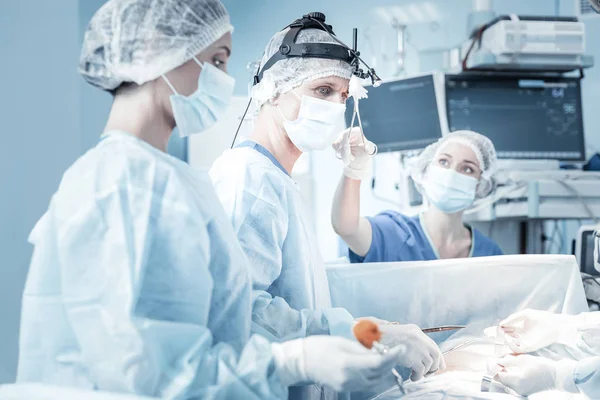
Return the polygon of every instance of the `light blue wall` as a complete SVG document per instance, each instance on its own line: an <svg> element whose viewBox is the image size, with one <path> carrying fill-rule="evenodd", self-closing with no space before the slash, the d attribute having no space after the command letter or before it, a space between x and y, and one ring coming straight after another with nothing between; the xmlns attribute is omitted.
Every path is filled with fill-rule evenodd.
<svg viewBox="0 0 600 400"><path fill-rule="evenodd" d="M63 172L84 150L85 139L81 133L79 110L80 103L79 80L76 69L79 51L78 0L63 0L59 8L56 3L43 0L0 1L0 86L4 94L0 99L0 120L2 124L2 143L0 147L0 237L2 260L0 267L0 383L14 379L17 351L20 299L31 254L31 247L26 240L31 229L47 207L50 196L55 189Z"/></svg>

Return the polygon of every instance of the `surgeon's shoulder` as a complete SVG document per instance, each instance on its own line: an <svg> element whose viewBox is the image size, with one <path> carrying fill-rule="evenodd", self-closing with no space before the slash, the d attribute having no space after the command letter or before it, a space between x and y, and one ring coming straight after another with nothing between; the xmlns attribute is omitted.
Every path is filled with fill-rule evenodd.
<svg viewBox="0 0 600 400"><path fill-rule="evenodd" d="M177 171L184 163L136 139L130 138L109 138L88 151L75 162L64 174L60 184L57 196L65 203L67 199L73 199L69 202L76 204L96 201L113 193L134 188L152 194L162 193L164 197L178 192L177 187L181 183Z"/></svg>
<svg viewBox="0 0 600 400"><path fill-rule="evenodd" d="M231 191L242 191L259 196L266 191L270 192L274 191L278 193L284 191L290 179L286 174L277 167L266 156L251 148L241 147L228 150L221 155L214 163L210 171L210 176L217 191L220 192L224 190Z"/></svg>
<svg viewBox="0 0 600 400"><path fill-rule="evenodd" d="M390 223L401 226L406 227L411 224L414 218L403 214L393 210L387 210L378 214L373 218L379 221L385 221L386 223Z"/></svg>
<svg viewBox="0 0 600 400"><path fill-rule="evenodd" d="M419 224L418 217L414 217L408 216L393 210L386 210L373 217L368 218L372 226L380 229L389 233L393 232L396 240L399 239L406 239L414 234L414 231L418 229L417 224Z"/></svg>

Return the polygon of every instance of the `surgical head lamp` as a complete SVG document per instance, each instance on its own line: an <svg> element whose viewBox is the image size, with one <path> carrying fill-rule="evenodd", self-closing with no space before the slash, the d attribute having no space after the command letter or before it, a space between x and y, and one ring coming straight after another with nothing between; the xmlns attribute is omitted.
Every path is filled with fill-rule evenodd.
<svg viewBox="0 0 600 400"><path fill-rule="evenodd" d="M374 69L368 66L365 61L361 59L360 54L357 50L357 29L353 28L353 46L350 48L337 38L333 31L332 26L325 23L326 17L324 13L314 12L305 15L301 18L296 20L284 28L289 30L284 37L278 52L273 55L263 66L260 66L254 78L254 85L258 84L262 79L265 72L279 61L295 57L316 58L338 60L348 63L353 67L352 74L361 79L370 78L374 87L378 86L383 82L376 73ZM324 31L329 34L336 43L296 43L299 32L305 29L318 29ZM366 71L359 67L363 64Z"/></svg>

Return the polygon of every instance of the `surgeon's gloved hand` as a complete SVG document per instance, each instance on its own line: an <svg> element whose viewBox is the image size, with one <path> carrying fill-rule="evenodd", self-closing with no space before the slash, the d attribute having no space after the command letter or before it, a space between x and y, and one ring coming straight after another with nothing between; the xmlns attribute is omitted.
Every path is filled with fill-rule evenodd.
<svg viewBox="0 0 600 400"><path fill-rule="evenodd" d="M378 326L381 332L381 343L389 347L394 347L399 345L403 345L408 349L397 362L397 364L412 370L411 380L416 381L422 379L426 374L445 369L445 364L442 353L437 345L432 339L422 332L420 328L415 325L407 325L383 323Z"/></svg>
<svg viewBox="0 0 600 400"><path fill-rule="evenodd" d="M499 323L500 328L504 333L505 341L512 351L519 354L532 352L555 343L567 344L572 342L577 333L577 320L575 316L560 314L555 314L550 312L528 309L516 313Z"/></svg>
<svg viewBox="0 0 600 400"><path fill-rule="evenodd" d="M573 374L576 362L571 360L565 360L556 362L545 358L528 355L519 355L517 356L507 356L497 361L498 365L502 366L502 370L496 375L494 379L508 387L523 396L528 396L535 393L551 390L556 390L574 393L579 393L574 381Z"/></svg>
<svg viewBox="0 0 600 400"><path fill-rule="evenodd" d="M369 177L370 171L370 163L371 159L376 152L376 146L371 142L363 138L362 132L359 127L347 128L332 145L337 155L343 162L345 166L344 171L344 175L350 179L363 180Z"/></svg>
<svg viewBox="0 0 600 400"><path fill-rule="evenodd" d="M334 336L309 336L309 337L281 343L273 343L272 348L275 364L282 382L285 386L313 382L330 387L339 392L370 389L389 377L391 370L406 349L401 346L391 349L385 356L367 349L357 342Z"/></svg>

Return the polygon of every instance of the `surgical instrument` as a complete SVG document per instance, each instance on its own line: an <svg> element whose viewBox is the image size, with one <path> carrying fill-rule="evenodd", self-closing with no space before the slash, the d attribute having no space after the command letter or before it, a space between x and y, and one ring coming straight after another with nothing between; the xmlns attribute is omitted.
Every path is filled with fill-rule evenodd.
<svg viewBox="0 0 600 400"><path fill-rule="evenodd" d="M471 339L457 345L447 350L442 352L442 355L445 355L451 352L459 349L466 346L471 344L477 341L479 339Z"/></svg>
<svg viewBox="0 0 600 400"><path fill-rule="evenodd" d="M389 350L389 348L379 342L381 336L381 332L378 327L374 322L367 320L361 320L353 327L354 334L358 341L364 346L369 349L373 348L381 354L386 354ZM398 388L401 394L406 394L403 383L403 379L399 372L394 368L392 368L392 373L395 377Z"/></svg>
<svg viewBox="0 0 600 400"><path fill-rule="evenodd" d="M445 331L458 330L466 328L466 326L462 325L444 325L440 326L421 329L423 333L429 333L440 332ZM394 325L403 325L399 322L393 321L391 321L387 324Z"/></svg>
<svg viewBox="0 0 600 400"><path fill-rule="evenodd" d="M466 328L466 326L460 325L447 325L445 326L441 326L430 328L426 328L422 329L422 332L426 333L430 333L447 331L458 330Z"/></svg>

